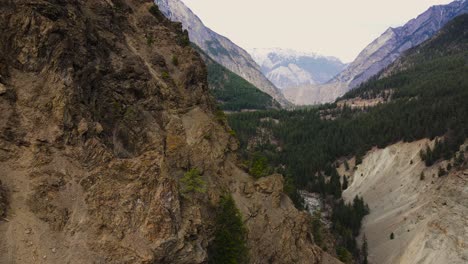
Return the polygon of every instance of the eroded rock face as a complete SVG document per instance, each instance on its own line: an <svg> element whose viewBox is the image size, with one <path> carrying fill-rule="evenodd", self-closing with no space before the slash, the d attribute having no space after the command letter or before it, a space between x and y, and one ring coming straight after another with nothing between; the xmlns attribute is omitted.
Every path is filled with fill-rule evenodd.
<svg viewBox="0 0 468 264"><path fill-rule="evenodd" d="M232 168L233 173L236 177L237 181L231 184L231 191L236 202L245 219L245 223L249 231L248 240L252 256L251 262L257 263L341 263L317 247L310 247L313 242L313 237L310 231L310 216L305 211L299 212L294 207L291 201L286 195L282 193L284 180L282 176L277 174L262 178L252 183L252 178L236 168Z"/></svg>
<svg viewBox="0 0 468 264"><path fill-rule="evenodd" d="M466 228L468 224L468 200L466 178L462 172L466 167L452 169L447 176L439 177L438 172L439 167L446 168L448 161L441 161L430 167L426 167L419 154L428 144L433 146L434 142L427 139L408 143L398 143L382 149L375 149L367 153L362 163L351 175L351 184L343 194L344 199L349 202L357 195L362 196L370 208L370 214L364 219L361 234L365 234L369 242L369 260L373 263L391 264L396 263L426 263L430 264L447 263L465 263L468 259L467 253L468 235ZM466 143L460 149L465 149ZM394 238L389 238L393 232Z"/></svg>
<svg viewBox="0 0 468 264"><path fill-rule="evenodd" d="M281 176L273 176L273 183L260 182L261 189L250 188L250 198L239 190L240 186L255 186L253 179L235 166L235 157L231 152L237 148L237 142L229 135L227 126L213 117L214 106L208 92L205 67L196 52L183 42L185 37L180 25L170 22L154 10L149 13L153 1L131 0L84 1L40 0L17 0L0 4L0 82L9 88L0 97L0 173L3 189L9 190L7 217L9 221L0 220L0 237L9 237L0 241L0 263L205 263L207 259L207 246L213 238L215 208L222 194L231 191L246 220L253 263L264 263L264 258L276 263L295 263L296 259L319 264L323 254L308 237L307 220L281 192ZM189 168L199 168L207 185L207 194L195 193L184 199L179 192L179 181ZM259 217L251 222L248 211L259 210ZM171 62L175 55L180 63L175 67Z"/></svg>

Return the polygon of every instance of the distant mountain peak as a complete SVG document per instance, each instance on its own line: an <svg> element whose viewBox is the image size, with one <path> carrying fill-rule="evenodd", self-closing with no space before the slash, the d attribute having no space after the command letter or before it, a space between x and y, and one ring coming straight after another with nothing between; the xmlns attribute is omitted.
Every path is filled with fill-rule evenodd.
<svg viewBox="0 0 468 264"><path fill-rule="evenodd" d="M343 70L346 64L342 63L338 58L329 56L324 56L317 53L304 51L299 51L287 48L256 48L248 50L252 57L261 67L262 72L266 75L268 79L281 89L297 86L311 84L323 83L327 81Z"/></svg>
<svg viewBox="0 0 468 264"><path fill-rule="evenodd" d="M298 57L303 56L314 57L318 57L322 56L318 54L313 52L308 52L300 51L288 48L284 48L275 47L271 48L255 48L248 50L251 54L261 55L262 54L267 55L273 53L284 56Z"/></svg>
<svg viewBox="0 0 468 264"><path fill-rule="evenodd" d="M274 54L274 55L292 59L295 58L306 57L319 59L320 58L338 62L343 63L339 58L332 56L326 56L315 52L307 51L301 51L289 48L284 48L275 47L271 48L255 48L246 50L253 56L259 58Z"/></svg>

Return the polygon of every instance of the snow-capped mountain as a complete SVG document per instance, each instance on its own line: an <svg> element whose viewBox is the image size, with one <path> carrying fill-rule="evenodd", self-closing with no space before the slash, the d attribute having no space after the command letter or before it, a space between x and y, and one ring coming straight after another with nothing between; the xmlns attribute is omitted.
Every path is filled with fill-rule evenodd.
<svg viewBox="0 0 468 264"><path fill-rule="evenodd" d="M262 71L271 82L281 89L303 85L321 84L327 82L347 66L338 59L334 57L326 57L314 53L302 52L289 49L273 48L267 49L253 49L249 51L253 58L260 66Z"/></svg>
<svg viewBox="0 0 468 264"><path fill-rule="evenodd" d="M283 92L288 99L294 103L299 104L314 104L334 101L338 97L343 95L348 91L356 87L381 71L397 59L407 50L420 44L428 39L438 32L445 24L457 16L468 12L468 1L462 0L443 5L433 6L416 18L411 20L402 27L388 29L378 38L368 45L348 67L329 82L321 85L305 85L288 89Z"/></svg>
<svg viewBox="0 0 468 264"><path fill-rule="evenodd" d="M262 91L270 95L283 106L290 105L279 89L272 84L263 74L257 64L246 51L241 48L225 37L218 34L205 26L201 20L180 0L154 0L161 12L168 18L173 21L181 22L184 29L188 30L191 41L197 45L209 56L215 61L246 80Z"/></svg>

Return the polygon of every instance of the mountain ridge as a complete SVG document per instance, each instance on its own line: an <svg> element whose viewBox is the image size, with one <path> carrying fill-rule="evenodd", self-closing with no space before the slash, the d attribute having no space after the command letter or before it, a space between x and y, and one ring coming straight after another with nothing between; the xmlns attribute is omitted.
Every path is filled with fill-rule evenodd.
<svg viewBox="0 0 468 264"><path fill-rule="evenodd" d="M457 16L468 12L468 1L455 1L445 5L439 5L433 6L421 14L405 23L403 26L395 28L389 28L380 36L369 44L345 70L326 83L321 85L295 87L284 91L285 96L291 101L297 104L313 104L331 102L362 83L378 73L397 59L407 50L420 44L435 34L448 22Z"/></svg>
<svg viewBox="0 0 468 264"><path fill-rule="evenodd" d="M221 109L225 111L244 111L261 110L281 108L281 106L269 95L263 92L244 79L216 62L195 44L192 44L199 53L207 66L208 82L210 89L215 98L216 98Z"/></svg>
<svg viewBox="0 0 468 264"><path fill-rule="evenodd" d="M188 8L184 3L179 0L155 0L155 2L166 17L173 21L181 22L184 28L188 30L191 40L213 59L220 64L248 81L262 91L270 95L283 106L289 106L290 104L284 97L282 93L264 76L259 67L247 52L243 49L235 44L227 38L215 32L204 25L201 19Z"/></svg>
<svg viewBox="0 0 468 264"><path fill-rule="evenodd" d="M268 79L274 83L280 89L302 85L311 84L319 84L327 82L346 67L346 64L342 63L338 58L330 56L325 56L310 52L303 52L290 49L276 48L269 48L267 49L252 49L249 51L253 58L260 66L262 71Z"/></svg>

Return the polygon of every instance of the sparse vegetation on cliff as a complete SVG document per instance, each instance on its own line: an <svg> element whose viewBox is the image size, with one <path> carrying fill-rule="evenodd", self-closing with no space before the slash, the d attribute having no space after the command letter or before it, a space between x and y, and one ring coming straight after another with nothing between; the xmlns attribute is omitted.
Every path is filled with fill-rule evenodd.
<svg viewBox="0 0 468 264"><path fill-rule="evenodd" d="M182 186L181 189L182 195L187 196L192 193L205 193L206 191L206 185L205 181L201 178L201 175L198 169L194 168L187 171L184 175L184 176L180 181Z"/></svg>

